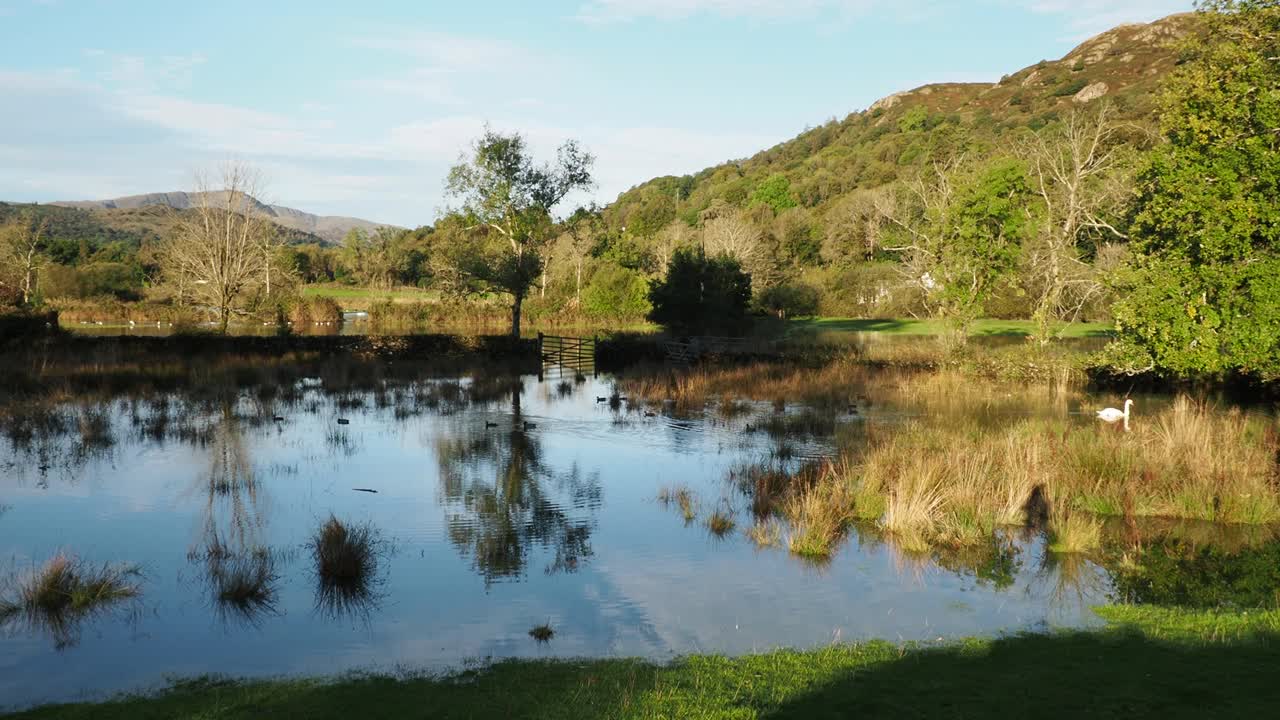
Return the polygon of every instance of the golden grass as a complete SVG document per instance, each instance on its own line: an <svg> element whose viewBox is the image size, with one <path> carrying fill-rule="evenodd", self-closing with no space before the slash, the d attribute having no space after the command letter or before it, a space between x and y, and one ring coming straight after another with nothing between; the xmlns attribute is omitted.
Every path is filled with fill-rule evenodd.
<svg viewBox="0 0 1280 720"><path fill-rule="evenodd" d="M1092 515L1180 518L1261 525L1280 521L1280 468L1277 464L1278 442L1273 420L1236 411L1222 412L1182 396L1169 407L1150 416L1134 418L1131 433L1105 425L1073 425L1051 420L1021 420L1006 427L982 430L949 423L910 423L887 434L872 433L866 445L849 451L831 470L847 489L841 505L851 504L857 517L878 520L885 533L918 550L931 543L965 547L985 541L997 527L1025 524L1032 491L1039 486L1049 502L1056 535L1068 553L1097 547L1100 529Z"/></svg>
<svg viewBox="0 0 1280 720"><path fill-rule="evenodd" d="M94 567L74 557L60 553L12 585L14 592L0 598L0 625L23 619L32 627L47 629L60 646L74 643L80 621L125 600L137 597L140 593L138 568L130 565Z"/></svg>
<svg viewBox="0 0 1280 720"><path fill-rule="evenodd" d="M1051 519L1049 527L1049 539L1048 548L1051 553L1085 553L1101 548L1103 523L1100 519L1078 511L1060 510Z"/></svg>
<svg viewBox="0 0 1280 720"><path fill-rule="evenodd" d="M675 503L680 510L682 515L686 522L691 522L697 518L697 499L693 491L686 486L666 487L659 490L658 499L665 507Z"/></svg>
<svg viewBox="0 0 1280 720"><path fill-rule="evenodd" d="M746 536L759 548L773 547L780 544L782 532L781 527L777 520L771 518L759 521L746 530Z"/></svg>
<svg viewBox="0 0 1280 720"><path fill-rule="evenodd" d="M736 523L732 516L726 511L717 509L708 518L706 522L708 530L714 535L722 538L729 534L736 527Z"/></svg>
<svg viewBox="0 0 1280 720"><path fill-rule="evenodd" d="M784 504L783 509L792 531L788 539L788 549L794 554L806 557L821 558L830 556L839 542L844 536L850 522L854 519L853 504L848 485L835 475L827 472L817 483L810 487L797 489Z"/></svg>

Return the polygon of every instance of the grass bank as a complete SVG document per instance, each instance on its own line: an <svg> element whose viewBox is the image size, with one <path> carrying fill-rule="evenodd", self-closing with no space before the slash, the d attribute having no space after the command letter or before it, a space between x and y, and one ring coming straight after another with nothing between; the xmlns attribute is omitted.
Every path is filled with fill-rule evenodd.
<svg viewBox="0 0 1280 720"><path fill-rule="evenodd" d="M108 703L43 707L12 716L29 720L96 718L256 718L260 717L365 718L706 718L985 717L1268 717L1280 701L1275 667L1280 658L1280 614L1273 612L1227 613L1115 607L1099 610L1109 623L1103 630L953 641L936 645L898 645L882 641L827 647L810 651L782 651L736 658L693 656L663 666L635 660L510 661L444 678L348 677L330 681L314 679L259 681L198 680L180 683L156 696L125 697Z"/></svg>
<svg viewBox="0 0 1280 720"><path fill-rule="evenodd" d="M879 333L898 335L936 336L944 334L949 330L943 321L930 319L864 319L829 317L816 318L790 321L786 331L788 336L814 334ZM1035 322L1030 320L979 319L971 326L971 335L978 337L1004 336L1009 337L1030 337L1035 329ZM1073 323L1061 327L1061 338L1100 338L1109 337L1113 331L1112 325L1101 323Z"/></svg>

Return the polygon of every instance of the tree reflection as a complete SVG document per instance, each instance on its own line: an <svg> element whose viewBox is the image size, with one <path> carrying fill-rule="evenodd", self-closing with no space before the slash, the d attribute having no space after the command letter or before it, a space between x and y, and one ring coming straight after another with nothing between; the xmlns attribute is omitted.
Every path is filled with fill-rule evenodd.
<svg viewBox="0 0 1280 720"><path fill-rule="evenodd" d="M582 514L599 506L601 492L597 475L583 476L577 466L559 475L546 465L535 428L526 428L520 410L520 388L511 388L512 417L509 428L489 429L474 424L460 425L456 436L438 438L436 446L449 538L463 555L471 558L475 570L484 578L486 584L524 576L535 547L553 554L545 569L547 573L574 572L592 553L590 538L595 520Z"/></svg>
<svg viewBox="0 0 1280 720"><path fill-rule="evenodd" d="M266 518L266 506L242 426L232 400L224 399L220 403L208 444L208 469L196 479L196 490L204 499L199 540L188 554L190 560L203 563L215 610L224 621L234 620L256 625L264 616L276 613L277 582L276 559L263 542Z"/></svg>

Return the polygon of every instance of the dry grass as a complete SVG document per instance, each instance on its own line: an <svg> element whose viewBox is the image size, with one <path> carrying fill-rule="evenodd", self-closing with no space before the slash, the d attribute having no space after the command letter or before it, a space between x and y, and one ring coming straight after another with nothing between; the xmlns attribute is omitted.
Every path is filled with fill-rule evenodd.
<svg viewBox="0 0 1280 720"><path fill-rule="evenodd" d="M372 603L381 555L382 543L373 527L368 524L348 524L331 515L318 529L309 545L315 564L318 586L317 603L319 607L333 614L343 614L362 611Z"/></svg>
<svg viewBox="0 0 1280 720"><path fill-rule="evenodd" d="M1050 520L1048 549L1055 553L1083 553L1096 550L1101 547L1103 525L1100 519L1077 511L1061 510Z"/></svg>
<svg viewBox="0 0 1280 720"><path fill-rule="evenodd" d="M692 490L685 486L665 487L659 490L658 500L666 506L673 504L677 505L687 523L697 519L697 499Z"/></svg>
<svg viewBox="0 0 1280 720"><path fill-rule="evenodd" d="M828 473L812 487L801 489L790 496L784 506L784 513L791 527L791 533L788 539L788 549L796 555L813 558L824 558L830 556L844 536L849 524L854 519L853 504L848 485L835 475Z"/></svg>
<svg viewBox="0 0 1280 720"><path fill-rule="evenodd" d="M997 527L1026 524L1033 489L1042 487L1064 547L1087 549L1097 545L1094 515L1181 518L1260 525L1280 521L1280 467L1276 466L1278 443L1273 420L1236 411L1223 412L1181 396L1171 406L1148 417L1135 418L1129 433L1104 425L1071 426L1049 420L1024 420L1007 427L981 430L949 423L908 424L887 435L873 434L867 445L853 450L831 468L843 481L857 517L878 520L884 530L905 545L920 550L931 544L969 546L984 542Z"/></svg>
<svg viewBox="0 0 1280 720"><path fill-rule="evenodd" d="M0 625L25 620L31 627L49 630L60 648L74 643L79 622L124 600L135 598L140 594L138 567L105 565L94 567L74 557L59 554L31 573L13 583L14 595L0 598Z"/></svg>
<svg viewBox="0 0 1280 720"><path fill-rule="evenodd" d="M736 523L733 517L728 511L717 509L708 517L706 522L708 530L716 537L723 538L733 531L736 526Z"/></svg>
<svg viewBox="0 0 1280 720"><path fill-rule="evenodd" d="M745 531L747 536L758 548L774 547L780 544L782 532L781 526L777 520L771 518L757 522Z"/></svg>

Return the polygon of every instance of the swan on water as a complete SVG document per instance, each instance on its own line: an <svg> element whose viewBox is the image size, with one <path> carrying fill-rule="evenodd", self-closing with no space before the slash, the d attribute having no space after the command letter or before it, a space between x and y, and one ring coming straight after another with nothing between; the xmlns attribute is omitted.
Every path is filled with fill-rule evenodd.
<svg viewBox="0 0 1280 720"><path fill-rule="evenodd" d="M1125 402L1123 411L1113 408L1107 408L1097 411L1097 418L1102 421L1108 423L1115 423L1123 420L1127 423L1130 416L1130 411L1134 401L1128 398Z"/></svg>

